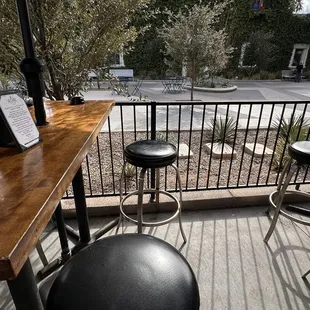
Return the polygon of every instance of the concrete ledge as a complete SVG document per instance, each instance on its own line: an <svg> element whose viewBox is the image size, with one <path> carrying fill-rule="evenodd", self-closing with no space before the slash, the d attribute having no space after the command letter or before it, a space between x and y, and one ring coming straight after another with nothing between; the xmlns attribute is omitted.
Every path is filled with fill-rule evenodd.
<svg viewBox="0 0 310 310"><path fill-rule="evenodd" d="M211 209L226 208L253 206L260 206L269 205L269 197L270 193L276 190L276 187L263 187L259 188L248 188L228 189L222 190L218 189L214 190L183 192L183 211L190 211ZM118 215L119 211L119 197L107 197L103 198L87 198L88 211L90 216L97 216ZM157 211L162 212L170 212L175 210L175 203L168 197L161 195L161 200L159 210L156 210L156 205L153 203L148 203L148 196L145 194L144 205L144 209L146 213L152 213ZM65 217L75 217L74 200L63 200L62 202L64 214ZM304 196L293 194L286 195L284 203L304 202L308 200ZM132 214L136 213L136 200L131 197L125 207L128 214ZM303 185L301 190L310 191L310 185Z"/></svg>
<svg viewBox="0 0 310 310"><path fill-rule="evenodd" d="M209 92L216 93L220 93L231 92L237 90L238 87L235 84L234 86L223 88L216 88L198 87L194 87L194 91ZM185 86L185 89L190 90L191 90L191 87L189 86Z"/></svg>

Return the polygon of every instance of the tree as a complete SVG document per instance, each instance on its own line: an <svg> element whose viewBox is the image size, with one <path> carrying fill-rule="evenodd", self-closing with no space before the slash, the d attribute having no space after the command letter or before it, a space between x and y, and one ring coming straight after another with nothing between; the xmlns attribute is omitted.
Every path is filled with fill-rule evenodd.
<svg viewBox="0 0 310 310"><path fill-rule="evenodd" d="M191 100L193 100L193 88L205 67L209 66L213 73L223 69L227 62L230 49L226 47L226 40L227 36L224 28L220 26L221 15L230 1L224 1L219 4L212 5L195 5L186 13L179 12L175 17L171 14L169 20L160 32L161 37L165 40L166 54L170 56L173 62L180 64L187 63L188 75L191 79Z"/></svg>
<svg viewBox="0 0 310 310"><path fill-rule="evenodd" d="M215 32L212 41L209 45L208 53L206 58L207 60L208 69L211 79L213 85L213 79L216 74L222 72L226 67L230 57L234 49L227 46L227 35L226 30L222 29Z"/></svg>
<svg viewBox="0 0 310 310"><path fill-rule="evenodd" d="M35 46L38 56L46 67L45 78L46 92L51 99L62 99L66 96L70 98L80 92L90 70L103 67L105 59L111 54L119 52L125 43L132 41L136 38L138 31L136 27L128 25L137 11L147 8L148 0L107 0L103 1L95 0L28 0L29 11ZM15 0L1 0L0 5L0 67L2 71L14 76L18 75L18 64L23 57L22 41L17 18Z"/></svg>

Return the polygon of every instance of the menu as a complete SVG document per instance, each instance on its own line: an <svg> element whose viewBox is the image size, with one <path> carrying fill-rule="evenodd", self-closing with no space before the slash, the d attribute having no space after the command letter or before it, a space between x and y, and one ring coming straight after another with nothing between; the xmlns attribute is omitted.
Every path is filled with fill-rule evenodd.
<svg viewBox="0 0 310 310"><path fill-rule="evenodd" d="M13 139L19 148L23 151L40 142L41 140L39 132L32 118L27 106L22 98L16 94L6 94L0 96L0 115Z"/></svg>

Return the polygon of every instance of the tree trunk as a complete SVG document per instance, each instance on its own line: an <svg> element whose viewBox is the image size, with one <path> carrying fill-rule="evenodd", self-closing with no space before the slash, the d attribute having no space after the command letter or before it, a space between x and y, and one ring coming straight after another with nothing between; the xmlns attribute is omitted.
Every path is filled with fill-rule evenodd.
<svg viewBox="0 0 310 310"><path fill-rule="evenodd" d="M196 72L195 59L193 59L191 63L191 92L190 97L191 99L189 100L193 101L195 99L193 98L194 92L194 85L196 81Z"/></svg>
<svg viewBox="0 0 310 310"><path fill-rule="evenodd" d="M54 69L49 60L49 57L46 57L46 61L49 74L51 83L53 96L54 96L56 100L64 100L64 95L61 89L61 87L59 83L57 83L56 77Z"/></svg>
<svg viewBox="0 0 310 310"><path fill-rule="evenodd" d="M55 98L54 99L53 95L51 91L46 84L47 83L44 83L46 94L47 92L48 97L50 100L54 100Z"/></svg>
<svg viewBox="0 0 310 310"><path fill-rule="evenodd" d="M194 86L194 82L192 78L191 81L191 87L190 100L193 101Z"/></svg>

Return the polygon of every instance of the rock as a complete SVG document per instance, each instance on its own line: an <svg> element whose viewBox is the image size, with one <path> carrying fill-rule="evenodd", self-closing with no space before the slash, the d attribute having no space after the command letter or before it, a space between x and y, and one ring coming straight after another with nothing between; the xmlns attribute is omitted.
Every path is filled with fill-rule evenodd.
<svg viewBox="0 0 310 310"><path fill-rule="evenodd" d="M232 159L236 158L236 151L231 148L228 144L224 143L224 148L222 143L213 143L212 152L212 157L217 158L229 159L234 158ZM212 144L211 143L207 143L206 145L206 149L208 154L211 154L211 148Z"/></svg>
<svg viewBox="0 0 310 310"><path fill-rule="evenodd" d="M259 158L263 157L264 145L259 143L253 144L255 143L247 143L243 146L245 151L245 152L251 155L254 153L254 157L258 157ZM264 157L269 156L271 156L273 153L274 152L270 149L266 147L265 149L264 156Z"/></svg>
<svg viewBox="0 0 310 310"><path fill-rule="evenodd" d="M179 159L184 159L189 158L193 156L193 152L190 150L189 149L188 145L183 143L182 143L179 145L178 154Z"/></svg>

